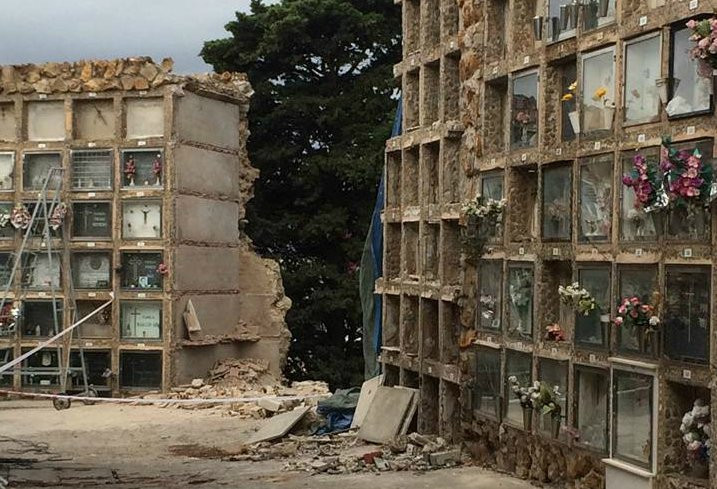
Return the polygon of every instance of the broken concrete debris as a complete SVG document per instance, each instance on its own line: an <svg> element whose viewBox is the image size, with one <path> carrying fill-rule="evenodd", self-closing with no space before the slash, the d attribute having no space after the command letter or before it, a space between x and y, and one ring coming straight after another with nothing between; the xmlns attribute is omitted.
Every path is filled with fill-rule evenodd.
<svg viewBox="0 0 717 489"><path fill-rule="evenodd" d="M311 408L307 406L295 408L291 411L274 416L251 437L247 444L252 444L260 442L273 440L284 436L297 424Z"/></svg>
<svg viewBox="0 0 717 489"><path fill-rule="evenodd" d="M193 399L197 400L206 399L206 403L183 404L168 402L161 407L175 407L183 409L214 409L225 415L243 418L264 418L277 413L289 411L301 404L313 406L322 398L330 395L327 383L319 381L309 381L293 382L287 387L271 371L267 361L254 359L232 359L219 360L210 370L205 379L195 378L190 384L179 386L166 394L157 392L147 393L137 397L145 399L168 399L184 400ZM259 398L258 401L217 404L210 400L219 398ZM280 399L283 397L292 397L296 399Z"/></svg>
<svg viewBox="0 0 717 489"><path fill-rule="evenodd" d="M405 434L403 427L407 428L406 417L411 413L414 400L418 395L418 391L413 389L388 387L380 386L377 390L374 398L362 423L358 436L363 440L376 443L385 443L391 440L398 434Z"/></svg>

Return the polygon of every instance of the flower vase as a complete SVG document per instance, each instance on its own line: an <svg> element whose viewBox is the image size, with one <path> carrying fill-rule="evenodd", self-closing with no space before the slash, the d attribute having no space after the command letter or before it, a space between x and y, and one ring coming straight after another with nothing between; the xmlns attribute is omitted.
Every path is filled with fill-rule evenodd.
<svg viewBox="0 0 717 489"><path fill-rule="evenodd" d="M528 143L528 130L527 125L523 124L521 130L521 143L526 144Z"/></svg>
<svg viewBox="0 0 717 489"><path fill-rule="evenodd" d="M615 109L614 107L604 107L602 112L603 116L603 129L610 130L612 129L614 115Z"/></svg>
<svg viewBox="0 0 717 489"><path fill-rule="evenodd" d="M569 120L571 124L573 131L576 135L580 133L580 123L579 114L577 110L575 110L568 113Z"/></svg>
<svg viewBox="0 0 717 489"><path fill-rule="evenodd" d="M135 186L135 178L132 174L130 177L129 175L129 186Z"/></svg>
<svg viewBox="0 0 717 489"><path fill-rule="evenodd" d="M598 17L607 17L609 8L609 0L599 0L598 5Z"/></svg>
<svg viewBox="0 0 717 489"><path fill-rule="evenodd" d="M155 186L161 186L161 179L160 175L157 175L156 178Z"/></svg>
<svg viewBox="0 0 717 489"><path fill-rule="evenodd" d="M712 92L713 96L716 92L717 94L717 69L713 69L712 72L712 81L713 79L712 88Z"/></svg>
<svg viewBox="0 0 717 489"><path fill-rule="evenodd" d="M690 466L689 475L694 478L701 479L709 479L709 466L707 462L700 460L695 460Z"/></svg>
<svg viewBox="0 0 717 489"><path fill-rule="evenodd" d="M522 407L523 413L523 426L525 431L530 432L532 429L532 419L533 409L530 407Z"/></svg>

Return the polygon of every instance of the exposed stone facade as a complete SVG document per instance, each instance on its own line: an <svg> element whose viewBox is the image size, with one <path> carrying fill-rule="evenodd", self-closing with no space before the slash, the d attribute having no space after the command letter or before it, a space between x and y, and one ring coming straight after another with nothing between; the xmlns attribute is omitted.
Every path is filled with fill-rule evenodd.
<svg viewBox="0 0 717 489"><path fill-rule="evenodd" d="M713 263L717 240L715 213L659 212L647 217L632 212L632 192L620 182L636 151L655 159L664 135L689 151L698 146L709 163L714 152L714 103L706 88L713 80L693 78L695 65L689 62L683 29L688 18L713 11L709 3L668 1L566 2L519 0L458 0L458 17L452 1L402 0L404 43L403 60L393 69L403 93L403 134L387 141L384 274L375 287L384 297L382 361L388 383L420 388L419 429L464 440L478 461L529 479L576 488L688 488L717 486L716 452L712 450L709 478L691 468L680 432L680 419L698 397L717 407L717 397L712 395L717 336L711 333L715 284ZM515 400L506 384L515 356L528 360L527 380L559 379L566 394L558 439L539 429L536 414L530 432L515 417ZM478 195L485 195L500 181L499 197L507 199L501 234L487 245L483 258L474 264L461 250L462 205ZM647 301L657 291L662 321L659 336L613 326L619 300L625 296L640 295ZM590 289L600 309L586 320L560 301L557 288L577 280ZM522 272L530 279L527 305L516 306ZM545 326L560 323L566 341L547 341ZM673 84L664 101L658 99L660 78ZM497 383L488 380L487 359L496 359ZM575 110L581 127L573 126L569 114ZM560 18L560 5L576 16ZM580 419L579 414L596 417L593 424ZM461 425L452 422L460 405ZM595 94L604 86L608 101ZM485 273L489 265L497 268L496 276ZM563 101L574 81L578 88ZM682 97L682 114L673 111ZM683 312L686 303L701 309ZM541 28L535 38L534 16ZM535 73L536 84L525 83Z"/></svg>
<svg viewBox="0 0 717 489"><path fill-rule="evenodd" d="M185 76L173 75L171 58L155 64L149 57L0 67L0 152L5 180L0 195L0 205L5 213L16 204L33 202L47 170L33 162L38 154L63 171L59 200L68 205L68 216L51 244L58 252L60 275L57 290L63 325L72 324L72 285L80 317L87 307L107 301L113 291L115 299L107 315L78 330L83 339L73 338L72 352L82 345L90 358L91 382L111 395L148 388L165 390L204 375L217 360L229 357L266 359L273 374L280 375L291 338L283 318L291 303L284 293L278 263L258 257L240 226L259 171L250 165L245 145L249 134L247 115L252 89L244 74L232 73ZM38 317L23 313L15 331L0 337L0 349L12 359L44 339L49 331L27 324ZM52 294L44 283L27 286L22 270L11 285L9 301L31 312L26 303L48 301ZM1 381L18 389L54 389L58 377L42 376L27 363ZM7 226L0 242L0 253L7 268L20 248L23 234ZM183 316L191 299L202 330L190 336ZM99 266L104 277L83 276L86 258ZM31 237L26 248L41 255L45 245L40 237ZM149 260L152 252L166 268L163 277ZM106 386L100 375L106 367L114 374ZM81 389L81 377L76 376L70 389ZM132 159L137 169L128 170Z"/></svg>

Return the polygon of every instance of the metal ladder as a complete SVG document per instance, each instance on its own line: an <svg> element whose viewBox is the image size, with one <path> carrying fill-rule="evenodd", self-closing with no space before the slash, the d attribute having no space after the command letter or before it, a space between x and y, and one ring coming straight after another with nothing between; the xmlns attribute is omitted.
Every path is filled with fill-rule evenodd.
<svg viewBox="0 0 717 489"><path fill-rule="evenodd" d="M19 271L21 271L21 282L25 280L25 268L23 264L28 243L33 236L38 221L42 225L41 246L46 250L41 254L46 255L49 269L53 271L53 255L50 219L60 204L60 196L64 172L63 168L56 167L49 170L34 206L33 211L19 250L15 255L11 272L0 300L0 311L5 311L10 290ZM60 388L63 393L67 390L68 373L70 372L71 346L73 332L70 332L56 347L58 363L58 368L43 369L41 373L59 376ZM70 314L71 324L76 321L76 303L73 279L69 266L63 275L61 257L59 266L60 272L60 279L64 276L68 280L67 299ZM62 326L61 310L58 310L57 292L52 276L49 281L50 295L53 313L54 334L58 334ZM91 397L96 396L96 391L89 386L84 351L80 340L78 346L80 357L82 378L84 386L84 395ZM54 399L53 404L58 409L65 409L70 407L70 401L65 399ZM66 263L70 263L69 247L63 246L63 257ZM16 299L24 299L26 285L21 283L21 297ZM48 203L48 192L53 192L52 200ZM19 334L15 321L15 335ZM81 339L78 329L77 338ZM21 366L21 376L23 371Z"/></svg>

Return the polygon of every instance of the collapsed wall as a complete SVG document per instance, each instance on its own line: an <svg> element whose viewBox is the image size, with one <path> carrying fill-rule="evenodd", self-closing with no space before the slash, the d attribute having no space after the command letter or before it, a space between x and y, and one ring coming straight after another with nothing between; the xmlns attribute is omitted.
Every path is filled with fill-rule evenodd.
<svg viewBox="0 0 717 489"><path fill-rule="evenodd" d="M85 351L92 356L90 380L107 392L117 393L146 389L165 389L203 375L219 360L229 357L266 359L273 375L280 375L291 338L283 318L291 303L284 293L278 264L258 256L240 225L258 173L250 164L246 148L251 88L245 74L231 73L183 76L172 73L171 58L156 64L149 57L0 67L0 155L4 186L0 195L0 211L37 199L36 183L47 165L64 168L60 200L68 206L68 217L52 246L59 251L58 269L47 272L57 281L54 299L62 304L61 324L69 326L75 301L78 309L116 297L110 312L80 330ZM43 340L52 328L19 323L13 331L0 335L0 348L10 359ZM11 299L29 311L51 297L46 281L29 285L18 279L11 287ZM58 384L57 377L37 375L30 361L2 380L21 388L50 388ZM0 254L6 266L20 249L23 233L9 229L0 240ZM102 264L92 277L76 266L85 259ZM41 252L44 244L33 236L24 251ZM48 317L25 314L26 322L48 322ZM107 369L113 373L107 383L100 374ZM76 355L76 336L71 351Z"/></svg>

